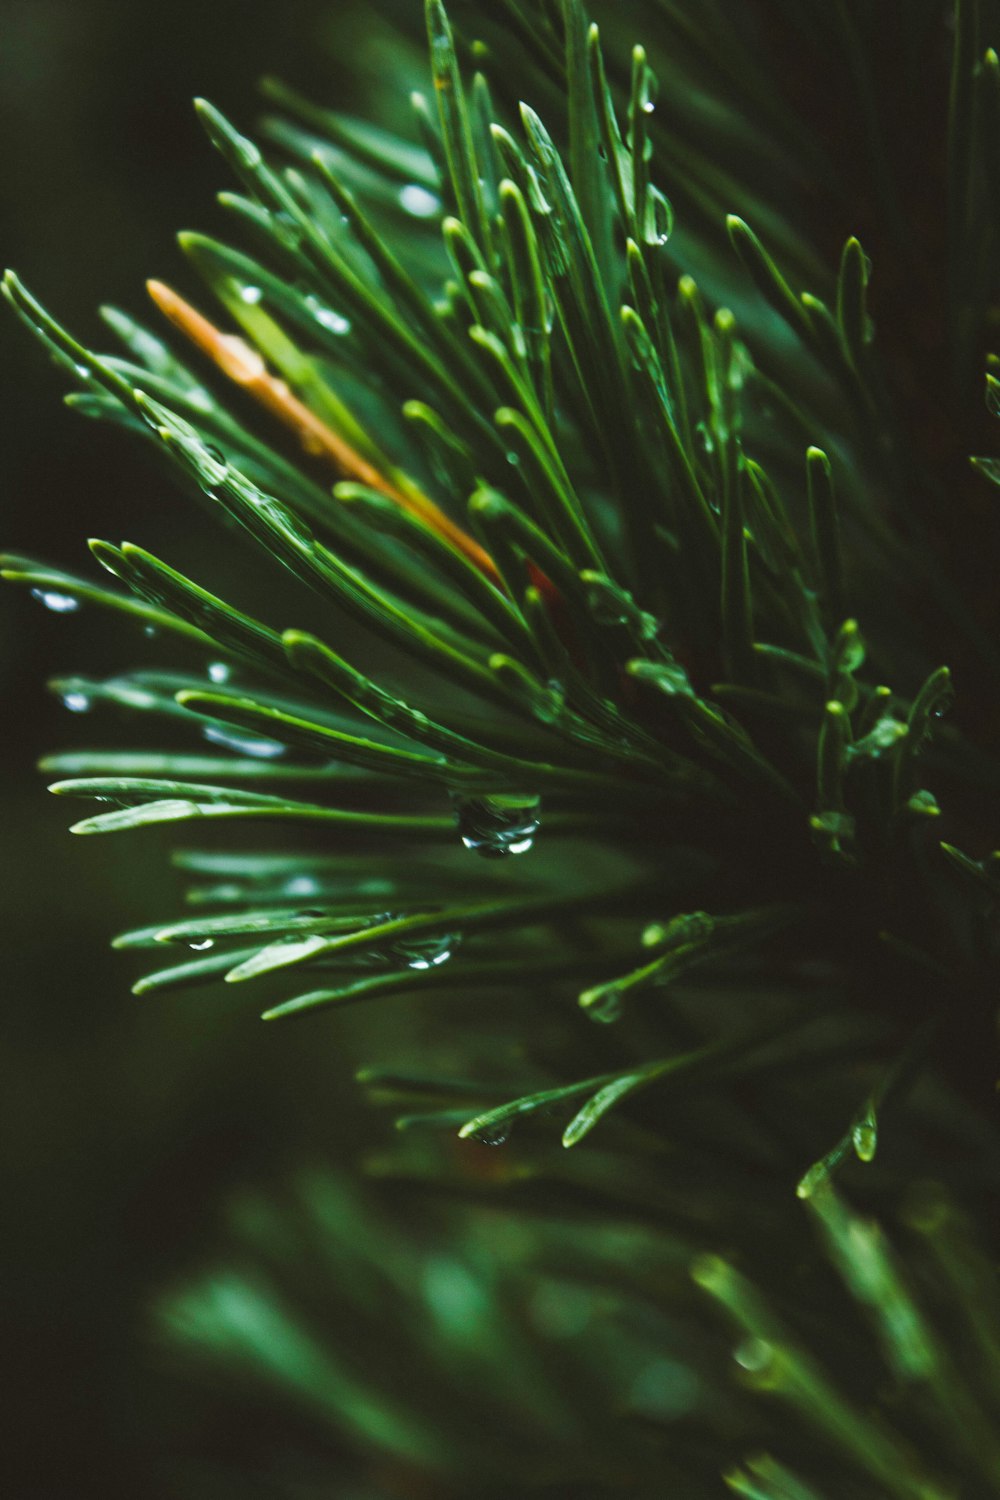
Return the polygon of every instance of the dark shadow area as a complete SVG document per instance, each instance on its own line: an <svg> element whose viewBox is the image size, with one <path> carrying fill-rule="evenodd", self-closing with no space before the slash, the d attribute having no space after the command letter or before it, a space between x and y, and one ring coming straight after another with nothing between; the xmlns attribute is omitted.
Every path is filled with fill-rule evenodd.
<svg viewBox="0 0 1000 1500"><path fill-rule="evenodd" d="M47 798L33 764L47 750L112 742L119 731L112 719L75 724L44 681L64 670L110 671L135 663L137 644L90 611L59 618L17 590L0 590L2 825L0 931L4 933L2 1143L5 1172L5 1409L14 1443L5 1443L2 1489L19 1500L173 1495L166 1453L205 1420L200 1399L183 1404L146 1322L151 1298L197 1255L228 1188L307 1154L351 1149L342 1116L352 1068L334 1039L294 1029L276 1038L257 1022L258 999L215 990L167 1001L132 999L130 958L107 947L115 931L177 911L177 889L157 836L126 847L67 835L72 810ZM108 300L146 317L144 279L152 274L191 280L172 239L176 228L223 224L212 195L232 181L196 123L190 100L204 93L248 127L259 113L258 76L274 72L334 104L351 98L350 18L343 6L296 0L276 8L219 0L149 9L120 0L5 0L0 4L1 258L72 327L97 339L97 306ZM130 537L170 556L191 551L190 510L137 445L62 408L62 378L5 307L0 318L2 401L2 546L93 573L86 536ZM156 641L141 652L158 666ZM228 564L237 583L242 558Z"/></svg>

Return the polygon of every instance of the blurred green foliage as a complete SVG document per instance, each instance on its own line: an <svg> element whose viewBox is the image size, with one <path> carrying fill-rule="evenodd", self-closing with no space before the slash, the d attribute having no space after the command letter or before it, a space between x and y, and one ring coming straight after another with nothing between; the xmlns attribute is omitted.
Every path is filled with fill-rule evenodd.
<svg viewBox="0 0 1000 1500"><path fill-rule="evenodd" d="M154 851L141 879L115 848L86 851L66 835L65 818L45 800L34 762L64 735L65 711L43 684L86 651L112 665L116 631L94 614L65 619L38 608L22 614L7 590L0 597L1 929L5 936L0 1144L5 1178L3 1364L8 1439L0 1465L4 1492L27 1500L98 1495L108 1500L178 1494L167 1472L167 1453L213 1419L160 1369L164 1361L144 1315L151 1298L200 1245L228 1189L303 1158L337 1156L364 1132L340 1048L318 1049L302 1034L276 1040L235 1002L206 1009L198 996L169 1010L129 1000L130 960L107 947L106 911L136 922L175 901L175 884ZM123 0L4 0L0 7L0 123L7 145L0 157L0 234L5 262L27 266L80 327L96 328L96 307L111 296L139 312L145 277L178 261L170 239L178 224L213 221L211 198L224 176L205 145L190 104L196 92L209 92L251 119L262 107L256 81L272 70L325 97L351 102L366 78L358 54L377 65L349 5L295 0L277 9L221 0L206 5L177 0L154 12ZM3 543L72 562L83 534L129 532L141 517L145 539L183 551L200 545L168 485L129 444L59 408L46 362L28 359L13 324L3 323L0 392L5 418L0 458Z"/></svg>

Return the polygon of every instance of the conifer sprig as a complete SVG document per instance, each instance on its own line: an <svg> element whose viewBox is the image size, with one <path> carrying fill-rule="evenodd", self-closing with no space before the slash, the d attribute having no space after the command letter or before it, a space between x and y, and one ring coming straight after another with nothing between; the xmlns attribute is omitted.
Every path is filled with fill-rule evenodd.
<svg viewBox="0 0 1000 1500"><path fill-rule="evenodd" d="M268 122L269 153L202 100L198 116L242 186L222 199L252 252L191 232L179 243L206 294L149 284L176 336L170 344L123 312L104 313L125 354L87 349L8 272L6 298L78 387L70 403L143 439L219 519L234 523L331 626L243 612L134 543L91 543L115 590L15 557L4 572L63 613L91 604L174 637L185 666L55 684L72 710L140 711L174 749L74 750L49 760L55 792L115 804L75 824L79 834L223 819L243 843L184 852L194 916L157 921L117 940L129 952L182 943L210 953L145 974L139 994L214 980L268 982L267 1020L411 996L447 1021L405 1073L373 1061L364 1080L399 1106L400 1150L385 1171L474 1197L435 1141L531 1134L544 1161L502 1178L571 1201L579 1187L643 1221L661 1167L676 1173L653 1193L681 1262L704 1229L727 1244L753 1196L719 1142L745 1135L755 1171L810 1202L857 1301L876 1310L891 1369L922 1386L961 1471L996 1477L998 1461L975 1407L872 1229L839 1206L828 1179L847 1163L898 1190L907 1128L935 1117L937 1089L968 1088L969 1049L989 1046L996 881L976 798L998 785L996 759L942 719L952 702L951 667L997 670L989 623L969 589L975 550L940 559L934 540L952 469L915 433L907 350L880 346L868 300L880 274L851 232L836 254L786 207L827 152L807 131L793 156L765 54L718 6L648 5L652 27L678 42L663 110L649 51L606 43L579 3L502 6L507 36L487 34L492 76L470 74L441 0L426 0L436 117L418 94L416 143L373 130L269 85L289 119ZM753 1347L740 1367L788 1404L870 1494L950 1495L910 1415L895 1433L868 1419L753 1289L752 1278L718 1258L699 1260L696 1281L734 1315ZM998 204L986 161L997 64L984 42L985 7L959 7L950 114L949 400L962 409L993 284L968 244L994 245ZM811 7L852 84L891 247L908 210L893 186L893 143L871 81L871 41L851 6ZM261 1296L262 1349L286 1348L311 1393L328 1380L356 1435L434 1471L440 1462L395 1407L380 1406L302 1345ZM776 1500L823 1493L765 1457L732 1471L731 1489ZM704 1165L733 1203L689 1211L681 1153ZM252 1294L241 1288L188 1320L221 1340ZM568 1148L587 1138L593 1169L547 1165L552 1113ZM784 1234L801 1253L804 1231L779 1219L743 1249L758 1270ZM699 145L699 87L728 101ZM749 187L730 168L748 108L755 124L745 143ZM887 582L919 579L920 596L887 605ZM519 1060L491 1048L499 1007ZM550 1429L575 1442L576 1428L553 1396ZM508 99L513 54L534 104ZM281 826L284 851L258 841L251 822ZM486 1061L470 1080L454 1030ZM879 1177L878 1129L901 1151ZM777 2L767 8L794 32L800 13ZM743 1432L742 1417L713 1412L726 1432Z"/></svg>
<svg viewBox="0 0 1000 1500"><path fill-rule="evenodd" d="M744 923L729 857L748 838L781 848L789 864L767 878L765 893L785 904L812 863L816 892L826 889L823 860L857 869L889 858L910 881L908 847L938 805L919 783L922 750L948 688L941 668L908 705L864 681L865 644L848 608L846 552L873 504L859 493L843 516L830 456L801 437L820 418L785 396L783 421L763 410L756 389L781 390L766 339L754 362L728 307L711 314L688 272L671 298L666 245L673 217L653 178L654 78L642 49L633 54L630 103L619 117L596 31L573 4L565 12L568 161L533 109L476 131L445 9L427 6L440 132L434 151L399 147L425 196L437 170L440 207L418 219L400 255L368 212L310 136L310 172L276 168L210 104L197 106L210 137L243 181L270 252L263 261L197 234L180 244L240 332L228 334L161 282L149 283L154 302L224 378L264 408L256 437L228 414L206 379L122 313L108 315L132 360L86 350L10 275L5 289L16 310L82 384L90 412L138 426L208 498L313 591L483 705L474 722L450 700L414 707L312 635L246 617L135 545L91 544L97 559L175 631L211 644L240 685L141 675L64 687L79 702L124 702L196 728L241 760L218 759L212 780L182 780L186 759L160 761L175 777L122 776L92 753L86 775L53 788L120 804L74 826L88 834L200 818L317 823L396 839L445 835L450 794L464 843L493 856L531 847L545 796L543 839L616 843L651 888L662 848L695 843L720 874L721 907L691 950L700 963L724 963L726 926ZM855 240L845 246L834 311L799 297L744 219L730 215L729 232L752 281L739 308L763 296L836 387L852 381L869 334L863 294L868 273ZM371 956L385 918L372 911L346 938L325 936L343 920L334 907L307 920L275 914L269 943L231 968L233 978L327 960L332 951ZM602 1017L679 967L670 954L581 990L583 1010ZM428 892L427 911L405 917L443 939L455 931L477 942L475 911ZM436 295L409 241L433 234L443 213L444 295ZM315 799L317 786L342 787L344 766L363 776L349 791L372 804L368 812ZM314 787L307 798L226 786L255 773ZM6 572L45 594L82 585L14 562ZM85 586L83 597L154 623L129 597ZM514 925L546 921L552 897L512 906ZM557 909L584 895L553 863ZM786 474L799 445L806 497L789 495ZM377 807L401 777L408 783L406 812ZM843 473L858 470L849 427L839 440ZM279 428L290 428L306 459L289 454ZM311 124L327 117L286 95ZM640 931L610 900L608 919ZM862 926L877 933L884 918L869 909Z"/></svg>

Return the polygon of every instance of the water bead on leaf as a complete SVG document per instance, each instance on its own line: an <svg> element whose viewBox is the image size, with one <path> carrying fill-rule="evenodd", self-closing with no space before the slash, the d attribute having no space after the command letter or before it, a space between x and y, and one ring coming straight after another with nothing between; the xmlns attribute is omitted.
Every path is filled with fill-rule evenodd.
<svg viewBox="0 0 1000 1500"><path fill-rule="evenodd" d="M553 724L559 720L565 709L566 690L563 684L556 678L551 678L546 684L543 691L533 703L533 710L536 718L542 723Z"/></svg>
<svg viewBox="0 0 1000 1500"><path fill-rule="evenodd" d="M182 447L186 447L193 457L200 476L203 483L210 487L220 484L226 479L229 473L229 465L224 453L216 445L182 443Z"/></svg>
<svg viewBox="0 0 1000 1500"><path fill-rule="evenodd" d="M472 797L453 795L453 802L459 835L464 846L488 860L526 853L532 846L540 824L540 799L536 796L492 796Z"/></svg>
<svg viewBox="0 0 1000 1500"><path fill-rule="evenodd" d="M733 1351L733 1358L739 1366L750 1374L762 1374L772 1362L774 1355L773 1347L766 1341L758 1337L750 1337L739 1344Z"/></svg>
<svg viewBox="0 0 1000 1500"><path fill-rule="evenodd" d="M852 758L858 756L867 756L873 759L879 759L908 733L907 726L891 716L884 716L878 720L869 734L848 748L848 753Z"/></svg>
<svg viewBox="0 0 1000 1500"><path fill-rule="evenodd" d="M457 934L445 934L434 938L408 943L395 944L392 950L392 956L402 960L408 968L418 971L428 970L446 963L451 957L454 949L460 940Z"/></svg>
<svg viewBox="0 0 1000 1500"><path fill-rule="evenodd" d="M323 303L315 296L310 294L305 300L310 311L317 322L324 328L338 336L346 336L351 330L350 320Z"/></svg>
<svg viewBox="0 0 1000 1500"><path fill-rule="evenodd" d="M615 983L596 986L580 997L580 1003L590 1020L603 1024L614 1024L621 1020L624 1010L624 995L622 989Z"/></svg>
<svg viewBox="0 0 1000 1500"><path fill-rule="evenodd" d="M91 699L83 693L78 691L69 691L63 695L62 700L65 707L73 713L85 713L91 710L92 704Z"/></svg>
<svg viewBox="0 0 1000 1500"><path fill-rule="evenodd" d="M79 600L73 596L62 592L40 588L32 588L31 595L45 606L49 610L55 613L63 614L77 611L80 607Z"/></svg>
<svg viewBox="0 0 1000 1500"><path fill-rule="evenodd" d="M243 735L216 724L209 724L204 727L202 732L205 739L237 754L262 759L277 759L285 753L286 747L280 742L262 737Z"/></svg>
<svg viewBox="0 0 1000 1500"><path fill-rule="evenodd" d="M429 970L440 966L447 962L461 942L460 933L451 932L427 936L403 937L385 949L365 955L366 962L374 964L401 964L416 971ZM365 920L363 925L375 927L402 919L399 913L384 912Z"/></svg>
<svg viewBox="0 0 1000 1500"><path fill-rule="evenodd" d="M432 192L417 184L407 184L399 191L399 202L404 211L415 217L429 219L439 214L442 208L441 200Z"/></svg>

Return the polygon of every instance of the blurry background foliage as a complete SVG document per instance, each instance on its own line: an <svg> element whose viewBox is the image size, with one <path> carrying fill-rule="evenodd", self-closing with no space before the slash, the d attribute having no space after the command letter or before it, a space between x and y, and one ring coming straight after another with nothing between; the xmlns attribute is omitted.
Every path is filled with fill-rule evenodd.
<svg viewBox="0 0 1000 1500"><path fill-rule="evenodd" d="M175 909L165 837L70 843L61 806L43 802L27 758L64 740L63 714L39 689L60 668L117 666L115 618L36 611L5 595L1 665L5 707L5 1151L10 1172L8 1410L15 1424L13 1495L183 1496L185 1500L442 1500L445 1495L660 1496L666 1473L689 1500L729 1490L760 1500L957 1500L1000 1485L1000 1334L993 1270L956 1209L920 1177L933 1169L994 1228L977 1197L998 1183L998 1142L982 1111L997 1069L989 1045L995 944L983 912L993 871L965 863L977 896L941 904L970 958L960 1026L946 1030L940 1080L920 1079L875 1167L849 1189L887 1209L888 1235L821 1190L805 1210L793 1200L795 1176L843 1130L843 1081L859 1087L843 1153L870 1162L877 1111L912 1059L880 1077L851 1061L884 1021L941 1006L941 969L911 973L912 954L848 954L872 999L871 1027L818 1028L799 1054L777 1059L783 1095L737 1080L731 1096L647 1095L603 1136L567 1156L545 1111L504 1153L415 1130L391 1153L391 1115L368 1109L352 1077L357 1062L427 1046L445 1073L517 1076L521 1056L504 1020L478 1011L472 1040L412 1004L264 1030L239 989L130 1004L128 955L108 955L102 937ZM913 760L945 690L917 692L944 625L969 605L981 629L947 641L960 686L973 682L984 633L996 628L996 519L969 478L966 455L994 447L978 394L981 331L961 311L995 306L996 176L967 173L948 286L941 205L951 5L853 4L626 2L598 9L619 66L633 40L646 40L666 80L658 173L679 215L670 252L770 355L797 396L798 346L749 288L744 265L769 278L741 226L732 226L744 269L724 236L723 213L747 211L791 278L830 297L841 244L855 230L875 260L880 351L906 442L883 441L882 411L831 402L833 427L929 576L877 578L888 554L853 542L855 570L876 652L912 696ZM252 80L267 71L342 109L367 108L408 135L406 95L427 78L419 3L174 6L152 13L118 4L3 4L2 104L6 123L4 257L81 338L101 342L94 307L106 299L140 312L144 277L177 274L172 228L216 229L212 190L232 185L196 130L187 100L204 93L247 128L257 112ZM193 576L210 547L213 589L247 609L266 586L269 618L288 616L281 582L233 549L112 429L73 421L54 401L51 374L6 325L4 544L78 568L84 535L131 536ZM454 18L493 55L498 103L535 99L558 132L559 58L543 44L522 76L503 62L527 14L549 40L558 5L455 3ZM570 1029L587 1074L669 1026L697 1035L702 1014L681 1000L668 1021L638 1015L623 1041ZM964 756L956 734L933 764L965 833L996 771ZM820 734L819 805L835 853L843 747L835 711ZM998 61L969 50L979 89L971 132L996 119ZM563 1080L563 1027L544 1016L532 1036L533 1061ZM994 691L968 690L957 722L989 743ZM196 1375L146 1318L152 1304L208 1360ZM841 631L833 686L854 705L860 649ZM721 1026L731 996L754 996L752 963L745 987L707 984L694 999ZM836 991L837 963L798 966L788 950L799 991ZM863 257L846 260L855 293L852 355L864 360ZM368 1078L376 1102L420 1102L421 1087L394 1076ZM929 581L934 557L960 564L961 601ZM374 1183L362 1191L333 1169L364 1153ZM452 1127L490 1084L455 1087L463 1107L438 1118ZM768 62L763 75L730 67L744 42ZM940 502L954 479L962 526L948 530ZM938 807L920 790L903 813L933 819ZM715 39L701 87L699 28ZM781 1011L783 997L766 981L754 998ZM782 108L812 125L790 136ZM824 381L802 395L827 410ZM879 996L880 976L913 992ZM215 1259L214 1281L187 1277Z"/></svg>
<svg viewBox="0 0 1000 1500"><path fill-rule="evenodd" d="M165 1458L189 1432L211 1430L211 1406L159 1376L144 1322L149 1298L200 1246L228 1189L308 1159L339 1158L369 1132L342 1043L321 1047L300 1028L275 1038L236 999L206 1007L197 993L168 1008L131 1000L129 960L109 949L108 911L130 923L172 908L176 889L156 835L137 866L126 847L85 847L66 835L66 816L45 795L33 761L65 735L65 710L43 685L86 655L113 671L117 625L96 613L64 620L3 590L0 594L1 929L4 937L0 1153L5 1167L3 1332L5 1439L0 1452L0 1489L16 1497L177 1495ZM0 241L4 263L31 268L35 284L83 333L98 335L98 305L109 300L144 313L146 276L177 273L176 227L220 225L212 195L232 182L195 121L190 99L204 92L250 123L261 109L257 80L270 71L350 108L369 83L423 66L423 48L402 49L363 5L294 0L273 7L236 0L178 0L153 8L122 0L0 0ZM210 531L130 443L62 408L55 374L8 315L0 327L3 424L0 495L3 544L74 566L85 536L142 533L155 550L193 562Z"/></svg>

